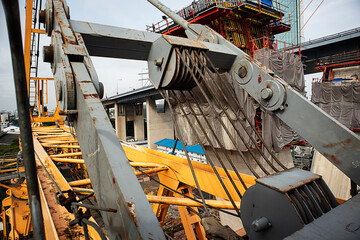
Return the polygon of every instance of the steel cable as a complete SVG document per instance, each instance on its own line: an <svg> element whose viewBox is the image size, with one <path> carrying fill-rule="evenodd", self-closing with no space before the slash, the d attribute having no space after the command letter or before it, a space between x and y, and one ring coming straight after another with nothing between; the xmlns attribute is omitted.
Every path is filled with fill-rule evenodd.
<svg viewBox="0 0 360 240"><path fill-rule="evenodd" d="M279 166L285 170L288 169L285 165L283 165L279 159L276 156L270 149L270 148L265 142L263 138L258 132L248 117L244 109L240 104L238 100L235 97L230 88L230 86L229 82L223 79L218 71L205 53L201 53L207 60L218 76L221 81L222 85L222 87L218 86L222 93L225 98L231 97L233 101L234 101L248 123L251 128L262 144L267 151L276 162ZM264 159L266 159L267 158L263 155L263 151L258 147L257 142L251 135L252 134L247 131L247 129L243 124L241 120L237 117L237 118L242 125L245 131L256 147L257 149ZM235 113L236 112L234 108L229 103L229 107L233 109L231 110ZM225 92L223 87L226 87L225 88L227 92ZM230 99L228 102L230 103ZM210 69L207 70L210 71Z"/></svg>
<svg viewBox="0 0 360 240"><path fill-rule="evenodd" d="M224 190L230 201L234 207L237 211L238 217L240 217L240 212L235 203L224 183L221 177L211 159L209 155L205 152L206 159L209 159L209 162L216 175L220 182ZM165 94L163 95L167 97L164 99L168 102L172 115L175 119L175 113L171 105L167 94ZM198 135L196 134L195 136L198 142L200 142L200 139ZM200 193L201 191L201 189L197 189L199 190ZM191 127L193 128L192 124Z"/></svg>
<svg viewBox="0 0 360 240"><path fill-rule="evenodd" d="M211 103L211 101L205 90L201 85L199 81L195 76L194 73L191 72L192 75L194 80L199 88L199 89L205 98L208 103L210 107L210 108L215 115L219 122L227 133L230 139L235 147L239 153L244 162L255 177L260 177L258 173L256 173L256 172L246 160L246 159L240 148L238 146L234 138L227 128L222 120L218 115L214 107ZM258 160L258 159L254 158L255 161L263 172L267 175L269 175L270 174ZM213 96L215 95L211 88L207 85L205 83L205 85L207 89ZM196 70L200 73L201 76L204 80L205 77L201 72L199 68L195 65ZM214 99L218 105L222 107L220 102L219 101L215 96ZM222 108L224 112L227 116L229 119L229 117L226 111ZM190 56L186 49L185 51L188 57L190 57ZM183 62L184 60L180 54L180 58L181 58ZM179 49L175 49L180 53ZM191 61L193 60L192 58Z"/></svg>
<svg viewBox="0 0 360 240"><path fill-rule="evenodd" d="M182 144L185 154L187 160L194 180L197 188L199 191L201 199L202 199L205 212L208 213L208 210L206 206L205 200L202 193L201 189L196 176L195 172L186 147L183 136L181 133L180 128L177 123L171 104L169 104L170 111L172 112L172 116L173 122L175 126L175 131L176 129L177 136L180 140ZM162 94L166 96L163 96L164 98L167 97L166 94Z"/></svg>
<svg viewBox="0 0 360 240"><path fill-rule="evenodd" d="M242 196L239 190L235 184L229 173L227 169L221 160L221 159L217 153L216 152L216 151L212 144L211 146L216 156L218 157L219 161L223 167L227 175L235 190L238 194L241 199L242 197ZM181 110L186 118L192 129L193 130L198 141L200 140L200 138L194 127L182 108L178 98L176 97L174 93L173 94L181 108ZM231 195L228 191L224 183L223 187L231 202L240 217L240 212L235 203ZM209 155L207 155L206 158L209 162L211 166L212 166L214 171L216 170L215 166ZM208 139L209 143L211 143L210 140L211 139ZM219 179L221 179L220 174L218 178ZM202 147L204 148L203 144Z"/></svg>
<svg viewBox="0 0 360 240"><path fill-rule="evenodd" d="M229 162L232 167L238 178L246 191L247 187L245 183L231 160L229 156L226 152L225 148L222 144L218 137L217 137L215 132L208 120L206 118L202 110L198 104L197 102L196 102L197 106L209 128L220 147L223 151L223 153ZM187 103L187 105L191 111L194 116L195 119L202 131L204 135L209 143L212 150L219 160L220 164L221 164L230 180L232 181L232 180L225 165L222 161L215 148L211 143L210 139L207 135L205 130L201 124L195 113L195 112L186 98L186 97L182 91L180 91L184 97L184 98ZM242 194L238 193L240 197L241 198L242 198ZM237 188L235 188L236 184L234 187L236 191ZM172 95L175 95L174 91ZM194 101L196 101L197 100L195 98ZM202 146L204 149L206 148ZM189 123L190 125L190 120Z"/></svg>

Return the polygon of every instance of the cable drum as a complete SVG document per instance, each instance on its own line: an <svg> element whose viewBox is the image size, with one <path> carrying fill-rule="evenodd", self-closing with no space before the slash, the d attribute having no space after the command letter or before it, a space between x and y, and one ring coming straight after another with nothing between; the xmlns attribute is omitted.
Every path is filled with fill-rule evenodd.
<svg viewBox="0 0 360 240"><path fill-rule="evenodd" d="M201 50L195 49L191 49L181 48L175 47L172 51L170 59L167 66L166 72L162 81L161 86L162 89L171 90L190 90L196 86L196 84L192 77L191 72L195 73L196 77L200 82L202 81L201 74L203 75L205 73L204 64L206 64L206 59L201 55L193 53ZM190 53L190 55L186 55L186 51Z"/></svg>

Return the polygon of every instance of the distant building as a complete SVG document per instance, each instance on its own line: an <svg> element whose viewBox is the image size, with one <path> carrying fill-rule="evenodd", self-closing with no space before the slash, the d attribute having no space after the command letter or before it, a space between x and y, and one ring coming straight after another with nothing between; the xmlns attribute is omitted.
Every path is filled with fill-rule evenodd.
<svg viewBox="0 0 360 240"><path fill-rule="evenodd" d="M2 130L4 132L8 134L20 134L20 127L13 125L8 127L7 127Z"/></svg>
<svg viewBox="0 0 360 240"><path fill-rule="evenodd" d="M303 12L303 1L299 0L283 0L281 3L285 6L286 6L284 14L283 21L291 26L291 30L287 32L281 33L276 35L275 38L280 41L289 44L293 43L295 45L299 45L304 39L304 35L303 30L301 30L302 27L304 23L303 17L305 16L300 14ZM281 49L281 42L279 45L279 49Z"/></svg>
<svg viewBox="0 0 360 240"><path fill-rule="evenodd" d="M2 115L1 113L1 119L0 117L1 122L7 122L9 118L9 115L7 113L3 113Z"/></svg>
<svg viewBox="0 0 360 240"><path fill-rule="evenodd" d="M7 128L8 126L8 122L0 122L0 130L3 131L3 129Z"/></svg>
<svg viewBox="0 0 360 240"><path fill-rule="evenodd" d="M190 160L191 160L203 163L207 163L204 151L203 150L199 144L191 146L186 146L186 148L188 152ZM157 145L157 149L156 150L167 153L171 154L175 143L175 140L166 138L162 140L155 143ZM183 147L181 141L178 141L176 145L175 152L174 156L175 155L181 157L186 158L185 152Z"/></svg>

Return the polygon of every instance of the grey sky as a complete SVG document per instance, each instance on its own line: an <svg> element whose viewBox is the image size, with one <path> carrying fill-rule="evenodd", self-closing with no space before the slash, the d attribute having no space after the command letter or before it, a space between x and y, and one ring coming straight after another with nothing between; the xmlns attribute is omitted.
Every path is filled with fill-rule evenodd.
<svg viewBox="0 0 360 240"><path fill-rule="evenodd" d="M163 14L145 0L120 1L108 0L96 1L98 0L66 0L70 8L71 19L86 21L141 30L145 30L145 26L160 20ZM325 0L322 5L308 23L304 29L305 40L313 39L357 27L360 27L360 20L358 16L360 9L360 0L345 0L341 1L331 0ZM145 62L101 58L93 57L92 59L100 80L104 83L105 89L105 95L110 96L116 94L118 84L118 91L121 92L127 91L141 86L138 73L145 71L147 67ZM16 106L10 54L4 14L1 4L0 6L0 104L0 109L14 110ZM178 0L163 0L163 3L172 9L178 10L192 2L189 0L180 1ZM40 59L40 69L39 76L44 77L51 77L50 67ZM305 22L322 0L314 0L304 14ZM24 23L24 12L25 0L19 0L21 18ZM41 44L49 45L50 38L43 36ZM50 93L50 110L54 104L54 93ZM304 7L311 1L309 0L304 0ZM48 90L53 89L53 85L51 83ZM308 80L313 76L307 76Z"/></svg>

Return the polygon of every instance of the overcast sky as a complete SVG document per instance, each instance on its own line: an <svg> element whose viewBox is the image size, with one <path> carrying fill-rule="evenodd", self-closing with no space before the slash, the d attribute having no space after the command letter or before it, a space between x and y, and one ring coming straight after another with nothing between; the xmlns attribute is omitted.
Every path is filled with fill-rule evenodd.
<svg viewBox="0 0 360 240"><path fill-rule="evenodd" d="M146 26L161 20L162 13L145 0L120 1L110 0L66 0L70 8L71 19L129 28L140 30L145 30ZM307 24L304 29L305 40L313 39L358 27L360 27L360 19L358 15L360 11L360 0L344 0L340 1L332 0L325 0L317 11ZM142 86L139 73L146 72L147 68L146 62L113 59L93 57L92 59L100 81L104 83L106 96L112 96L118 91L119 93L131 90ZM0 6L0 110L6 110L13 111L16 107L14 86L10 53L4 14L1 3ZM191 0L163 0L163 3L174 10L178 10L192 2ZM44 63L40 60L39 76L44 77L52 77L49 65ZM321 1L322 0L313 0L304 14L305 23ZM24 15L25 0L19 0L22 24L24 21ZM48 45L51 39L43 35L41 45ZM313 76L307 76L307 86L311 81ZM311 0L304 0L304 9ZM54 94L51 94L50 101L54 102ZM53 89L53 85L51 83L48 90ZM49 105L52 110L54 103Z"/></svg>

